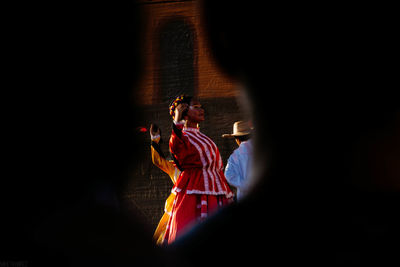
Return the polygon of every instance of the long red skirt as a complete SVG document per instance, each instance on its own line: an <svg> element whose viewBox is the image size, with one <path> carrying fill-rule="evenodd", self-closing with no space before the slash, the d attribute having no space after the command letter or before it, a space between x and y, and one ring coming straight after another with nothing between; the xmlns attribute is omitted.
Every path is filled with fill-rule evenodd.
<svg viewBox="0 0 400 267"><path fill-rule="evenodd" d="M176 196L172 209L170 218L167 226L164 240L164 244L171 244L177 238L191 228L197 223L203 220L215 212L220 208L232 202L232 198L227 199L225 195L210 195L188 194L179 191Z"/></svg>

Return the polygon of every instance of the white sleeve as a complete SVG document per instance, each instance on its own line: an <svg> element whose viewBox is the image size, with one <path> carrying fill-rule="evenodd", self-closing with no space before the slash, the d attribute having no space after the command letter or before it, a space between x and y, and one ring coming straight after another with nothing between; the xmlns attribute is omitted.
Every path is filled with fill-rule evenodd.
<svg viewBox="0 0 400 267"><path fill-rule="evenodd" d="M229 157L225 170L225 173L224 173L228 183L233 186L235 187L239 187L240 185L240 173L239 169L240 167L238 163L236 161L237 157L233 154Z"/></svg>

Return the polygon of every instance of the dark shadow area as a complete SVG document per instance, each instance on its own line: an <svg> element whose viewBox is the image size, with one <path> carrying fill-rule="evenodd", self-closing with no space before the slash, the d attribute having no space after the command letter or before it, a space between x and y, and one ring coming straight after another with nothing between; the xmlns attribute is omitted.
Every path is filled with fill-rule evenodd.
<svg viewBox="0 0 400 267"><path fill-rule="evenodd" d="M1 234L0 265L22 263L30 266L152 266L160 264L160 253L151 240L153 230L142 223L141 214L133 210L127 212L120 204L120 192L124 189L137 160L141 156L142 144L135 129L141 116L132 94L141 73L141 16L134 1L111 2L107 1L52 2L47 1L40 3L21 3L7 6L7 34L4 49L6 70L3 90L6 95L3 99L5 110L5 121L2 141L4 165L1 183Z"/></svg>
<svg viewBox="0 0 400 267"><path fill-rule="evenodd" d="M396 65L399 58L395 8L377 6L341 4L273 4L210 0L201 2L210 43L216 59L223 69L242 84L248 90L255 129L255 185L252 194L241 203L230 207L208 220L168 249L156 247L152 239L153 230L144 224L139 211L123 209L119 198L144 151L142 138L135 130L139 121L142 126L141 113L132 95L141 72L141 15L133 2L61 2L21 4L6 7L5 56L2 148L4 165L0 188L1 206L0 263L24 261L30 266L236 266L244 264L328 266L333 265L398 265L399 215L399 101L395 94L399 87Z"/></svg>
<svg viewBox="0 0 400 267"><path fill-rule="evenodd" d="M315 266L348 265L379 265L398 264L399 215L398 210L400 183L400 123L399 102L395 95L399 85L395 63L399 60L398 41L393 34L397 29L393 7L359 4L250 3L238 1L202 1L203 12L212 50L217 61L224 70L243 84L249 95L255 128L255 183L253 192L246 200L225 210L176 243L173 249L195 266L203 266L203 261L195 261L204 248L215 253L212 264L231 266L269 264L282 266L303 264Z"/></svg>
<svg viewBox="0 0 400 267"><path fill-rule="evenodd" d="M162 93L162 98L165 103L169 103L176 95L183 94L193 95L195 90L195 61L194 46L196 42L195 32L193 28L181 18L175 18L167 22L161 27L159 35L159 45L160 85Z"/></svg>

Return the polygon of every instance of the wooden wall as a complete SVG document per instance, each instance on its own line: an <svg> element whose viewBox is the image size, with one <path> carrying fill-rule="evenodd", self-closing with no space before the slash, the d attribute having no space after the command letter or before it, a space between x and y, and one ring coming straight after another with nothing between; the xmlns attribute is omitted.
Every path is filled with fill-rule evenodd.
<svg viewBox="0 0 400 267"><path fill-rule="evenodd" d="M138 92L137 98L139 102L145 105L150 105L168 102L162 97L160 75L160 51L159 47L160 41L160 29L169 22L177 19L182 20L193 29L194 37L193 43L194 55L193 67L194 71L194 94L202 98L229 97L235 97L235 92L234 83L220 71L214 62L207 45L207 41L204 35L201 18L196 1L141 1L141 6L145 18L144 22L145 26L144 53L144 67L141 82L136 91Z"/></svg>

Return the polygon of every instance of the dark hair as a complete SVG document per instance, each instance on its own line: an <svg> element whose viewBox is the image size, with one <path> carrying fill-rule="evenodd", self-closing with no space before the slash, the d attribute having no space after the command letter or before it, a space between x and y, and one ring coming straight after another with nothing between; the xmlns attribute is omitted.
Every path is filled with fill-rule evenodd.
<svg viewBox="0 0 400 267"><path fill-rule="evenodd" d="M238 141L243 142L249 140L251 138L251 134L246 134L248 135L239 136L235 136L235 139L240 140Z"/></svg>
<svg viewBox="0 0 400 267"><path fill-rule="evenodd" d="M179 104L183 103L187 103L186 104L190 105L191 101L193 97L182 94L172 100L169 106L169 108L170 114L173 118L175 113L175 109ZM187 112L187 110L186 110L182 113L182 117L186 116Z"/></svg>

